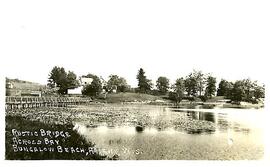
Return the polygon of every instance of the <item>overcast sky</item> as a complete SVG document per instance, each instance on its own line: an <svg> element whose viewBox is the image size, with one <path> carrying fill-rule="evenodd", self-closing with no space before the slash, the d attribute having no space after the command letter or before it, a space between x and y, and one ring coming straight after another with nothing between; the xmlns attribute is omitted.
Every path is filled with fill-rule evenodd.
<svg viewBox="0 0 270 167"><path fill-rule="evenodd" d="M67 70L74 71L78 76L90 73L102 76L106 79L109 74L116 74L126 78L129 84L133 86L137 85L136 75L140 66L144 69L148 78L154 81L160 76L167 76L173 82L176 78L185 76L194 69L201 70L206 73L212 73L215 77L231 80L241 79L249 77L254 80L265 82L267 74L266 70L269 63L266 58L269 54L270 38L269 13L269 6L257 1L242 1L228 0L219 2L214 1L161 1L157 0L151 1L140 0L132 1L74 1L7 1L0 7L1 23L1 66L4 76L37 82L44 84L47 82L48 74L54 66L62 66Z"/></svg>

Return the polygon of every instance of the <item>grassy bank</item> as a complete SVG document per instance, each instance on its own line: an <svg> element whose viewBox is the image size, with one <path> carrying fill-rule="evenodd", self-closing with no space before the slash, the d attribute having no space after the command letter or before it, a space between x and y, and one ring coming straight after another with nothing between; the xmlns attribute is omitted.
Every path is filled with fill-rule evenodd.
<svg viewBox="0 0 270 167"><path fill-rule="evenodd" d="M41 129L53 131L60 131L67 132L71 136L66 138L61 138L55 136L47 137L51 140L59 140L60 144L62 148L84 148L86 151L90 148L94 148L94 145L89 143L76 132L72 130L73 126L69 124L65 125L49 124L42 123L38 121L27 120L22 117L18 116L11 116L7 115L6 118L5 141L6 140L5 144L6 150L5 159L10 160L58 160L56 159L63 160L101 160L106 158L106 156L102 156L96 153L90 154L83 152L78 153L78 152L73 153L64 151L60 152L57 151L56 145L51 146L55 150L52 152L48 151L44 151L44 148L49 148L48 143L44 142L44 136L38 135L40 136L30 136L18 137L22 139L29 141L43 141L38 145L31 145L41 149L42 147L43 151L32 152L28 150L20 151L14 151L14 134L12 133L12 129L17 129L15 130L22 131L39 132ZM25 144L21 144L21 148L24 147L30 148L30 145L25 146Z"/></svg>
<svg viewBox="0 0 270 167"><path fill-rule="evenodd" d="M199 98L194 98L194 100L192 101L186 99L182 100L179 104L174 103L173 101L169 100L167 96L158 96L146 94L136 93L115 93L111 94L107 94L106 98L97 100L97 101L101 102L110 103L141 103L141 104L145 103L155 105L164 105L173 106L181 108L190 108L188 109L197 108L212 109L216 107L223 108L236 108L245 109L256 108L256 109L264 107L263 103L255 104L250 103L242 102L237 105L238 104L225 103L226 99L222 96L215 96L210 99L208 99L204 102Z"/></svg>
<svg viewBox="0 0 270 167"><path fill-rule="evenodd" d="M104 101L108 103L113 103L130 102L150 102L159 101L163 101L165 100L161 97L147 94L135 93L118 93L114 94L108 94L105 100Z"/></svg>

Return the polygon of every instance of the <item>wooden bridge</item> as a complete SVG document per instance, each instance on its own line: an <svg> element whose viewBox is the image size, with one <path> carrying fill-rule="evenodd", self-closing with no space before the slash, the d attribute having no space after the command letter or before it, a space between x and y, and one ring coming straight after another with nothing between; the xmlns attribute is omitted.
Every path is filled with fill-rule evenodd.
<svg viewBox="0 0 270 167"><path fill-rule="evenodd" d="M75 105L86 104L87 104L93 101L92 100L91 98L73 97L21 97L11 96L7 96L6 99L6 109L10 109L27 108L49 107L66 107Z"/></svg>

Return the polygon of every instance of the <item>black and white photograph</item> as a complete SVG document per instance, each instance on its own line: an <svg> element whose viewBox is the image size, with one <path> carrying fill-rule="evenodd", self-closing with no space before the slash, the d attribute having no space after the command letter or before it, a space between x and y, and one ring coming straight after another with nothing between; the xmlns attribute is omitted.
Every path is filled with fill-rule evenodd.
<svg viewBox="0 0 270 167"><path fill-rule="evenodd" d="M31 0L21 1L0 1L1 107L1 159L6 166L30 166L32 161L37 166L61 164L71 165L72 163L93 165L97 162L109 166L141 163L158 164L187 165L213 162L217 165L236 162L253 165L265 165L270 161L269 119L268 95L269 89L268 61L270 41L269 6L267 1L244 0L215 1L211 0L201 1L194 0L186 1L139 0L93 1L75 0L35 1Z"/></svg>

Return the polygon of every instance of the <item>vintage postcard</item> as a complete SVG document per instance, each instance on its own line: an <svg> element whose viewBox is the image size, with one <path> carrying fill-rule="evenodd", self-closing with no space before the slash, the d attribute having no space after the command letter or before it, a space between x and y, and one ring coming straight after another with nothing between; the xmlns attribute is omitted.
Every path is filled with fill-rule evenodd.
<svg viewBox="0 0 270 167"><path fill-rule="evenodd" d="M1 2L1 17L3 38L1 59L3 90L2 99L3 135L4 145L2 149L5 163L24 163L33 162L42 164L42 159L53 165L61 160L74 160L65 163L96 162L135 161L160 162L176 160L176 165L185 161L204 160L218 162L244 161L254 163L267 162L270 158L267 133L267 77L266 70L268 53L265 39L269 37L269 27L266 23L269 8L263 2L253 1L230 1L226 2L204 1L50 1L16 1L16 3L8 2Z"/></svg>

